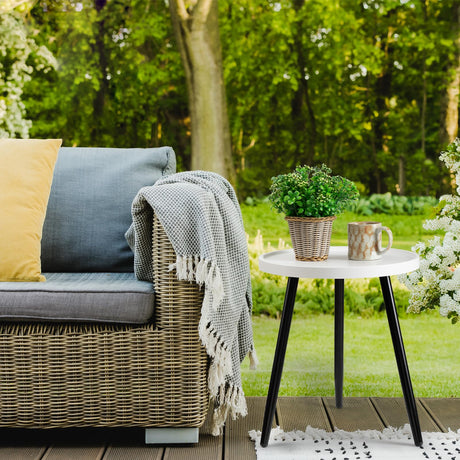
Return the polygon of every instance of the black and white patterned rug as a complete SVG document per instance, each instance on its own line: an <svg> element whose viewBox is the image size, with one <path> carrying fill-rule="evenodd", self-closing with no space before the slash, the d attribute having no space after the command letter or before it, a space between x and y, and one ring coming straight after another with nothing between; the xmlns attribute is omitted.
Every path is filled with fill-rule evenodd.
<svg viewBox="0 0 460 460"><path fill-rule="evenodd" d="M451 431L446 433L428 432L423 432L423 448L416 447L413 442L409 425L405 425L403 428L397 429L390 427L380 431L368 430L364 431L348 432L338 430L330 432L308 426L305 432L295 431L286 433L278 428L272 430L268 447L264 448L260 446L260 431L252 430L249 434L255 445L258 460L365 460L369 459L376 460L460 460L460 433Z"/></svg>

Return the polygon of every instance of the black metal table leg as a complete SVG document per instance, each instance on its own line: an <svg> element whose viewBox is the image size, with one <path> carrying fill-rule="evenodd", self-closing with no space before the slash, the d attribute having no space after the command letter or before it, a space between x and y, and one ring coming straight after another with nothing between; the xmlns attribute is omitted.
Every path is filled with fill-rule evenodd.
<svg viewBox="0 0 460 460"><path fill-rule="evenodd" d="M343 355L344 331L344 279L335 279L335 300L334 323L334 370L336 408L342 408L343 402L343 378L344 374Z"/></svg>
<svg viewBox="0 0 460 460"><path fill-rule="evenodd" d="M267 447L274 416L284 361L290 328L293 312L298 283L298 278L288 278L280 326L271 375L269 389L265 409L261 440L261 447Z"/></svg>
<svg viewBox="0 0 460 460"><path fill-rule="evenodd" d="M414 441L416 446L422 446L423 441L421 431L416 404L409 372L405 351L398 318L390 277L380 277L380 281L386 309L394 350L407 411Z"/></svg>

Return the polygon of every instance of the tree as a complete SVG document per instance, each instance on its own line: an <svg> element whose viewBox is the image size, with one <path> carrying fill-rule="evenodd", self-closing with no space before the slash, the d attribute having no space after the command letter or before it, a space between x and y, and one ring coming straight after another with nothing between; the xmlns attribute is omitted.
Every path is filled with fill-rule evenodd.
<svg viewBox="0 0 460 460"><path fill-rule="evenodd" d="M452 51L446 71L447 75L446 82L446 87L441 102L440 142L444 145L448 144L454 141L458 133L458 127L459 117L458 113L459 101L460 73L460 2L454 0L452 5L448 9L448 14L451 19L451 29L453 45Z"/></svg>
<svg viewBox="0 0 460 460"><path fill-rule="evenodd" d="M169 2L172 21L185 72L191 122L191 168L209 170L219 173L235 184L235 173L232 156L225 88L223 78L222 57L218 16L218 0L198 0L190 1L186 8L184 0L172 0Z"/></svg>
<svg viewBox="0 0 460 460"><path fill-rule="evenodd" d="M133 0L129 2L92 0L83 0L76 2L69 0L39 0L33 10L30 19L31 27L41 31L37 38L47 43L59 62L57 70L46 75L40 74L26 86L25 101L29 116L35 120L31 133L40 137L58 136L63 138L64 145L123 147L150 147L162 145L172 145L177 153L178 167L189 170L189 137L187 131L187 97L179 54L173 45L173 32L169 11L163 1Z"/></svg>
<svg viewBox="0 0 460 460"><path fill-rule="evenodd" d="M445 20L446 1L430 0L421 1L381 0L304 1L222 0L221 24L232 139L240 167L238 181L241 194L265 194L271 177L300 164L326 163L336 172L360 183L363 193L382 192L417 194L435 194L446 188L443 179L445 175L437 161L441 85L446 72L441 69L454 48L449 23Z"/></svg>
<svg viewBox="0 0 460 460"><path fill-rule="evenodd" d="M30 135L63 137L65 145L145 146L174 145L181 169L212 169L232 178L235 165L239 197L267 194L271 177L303 164L328 164L334 172L360 183L362 193L379 192L437 195L451 189L448 175L440 167L437 152L442 149L439 133L446 120L446 102L449 98L454 116L458 110L456 70L458 63L458 18L454 13L459 0L340 0L280 0L275 2L263 0L178 0L167 2L155 0L38 0L28 19L37 43L46 44L60 62L57 72L35 71L34 78L26 83L21 98L27 108L27 118L34 120ZM453 116L449 125L453 134L458 123Z"/></svg>

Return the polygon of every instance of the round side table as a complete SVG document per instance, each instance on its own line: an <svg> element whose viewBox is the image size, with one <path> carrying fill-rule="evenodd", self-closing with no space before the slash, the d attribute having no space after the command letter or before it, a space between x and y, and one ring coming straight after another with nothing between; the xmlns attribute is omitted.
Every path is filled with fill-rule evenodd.
<svg viewBox="0 0 460 460"><path fill-rule="evenodd" d="M420 267L418 255L406 250L391 249L380 259L372 261L354 261L348 259L348 247L330 247L328 260L320 262L312 262L296 261L293 250L276 251L261 255L259 259L259 269L267 273L288 277L287 285L266 405L260 446L267 447L273 420L281 378L299 278L335 279L334 350L334 370L336 406L341 409L343 398L343 351L344 329L344 279L379 277L403 393L406 407L415 445L420 447L423 442L417 410L394 298L390 276L410 272Z"/></svg>

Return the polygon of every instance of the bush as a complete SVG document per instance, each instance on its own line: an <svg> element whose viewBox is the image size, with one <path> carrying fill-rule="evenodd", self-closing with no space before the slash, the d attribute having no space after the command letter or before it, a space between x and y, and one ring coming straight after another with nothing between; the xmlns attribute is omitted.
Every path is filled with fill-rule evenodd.
<svg viewBox="0 0 460 460"><path fill-rule="evenodd" d="M378 279L364 280L345 280L345 291L344 306L345 314L365 318L381 316L385 309ZM303 316L314 314L334 314L334 280L300 280L297 293L295 308L296 315ZM257 276L252 278L254 308L253 315L264 315L272 317L279 317L282 311L286 286L286 279L280 277L276 280L265 274L265 280ZM406 316L406 312L408 305L409 292L395 280L394 287L395 296L398 300L397 304L398 314L402 317Z"/></svg>
<svg viewBox="0 0 460 460"><path fill-rule="evenodd" d="M369 216L375 213L399 215L421 215L427 213L427 208L431 208L436 206L438 202L437 198L426 196L421 196L411 197L395 195L391 195L391 193L384 194L374 194L368 197L363 197L349 207L349 210L358 214L366 216Z"/></svg>

